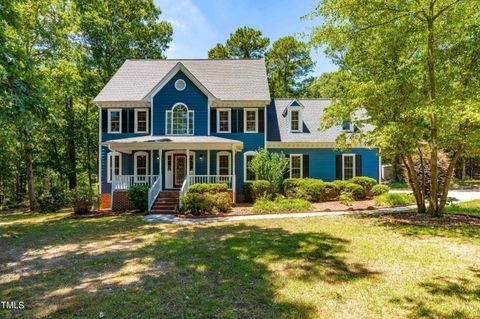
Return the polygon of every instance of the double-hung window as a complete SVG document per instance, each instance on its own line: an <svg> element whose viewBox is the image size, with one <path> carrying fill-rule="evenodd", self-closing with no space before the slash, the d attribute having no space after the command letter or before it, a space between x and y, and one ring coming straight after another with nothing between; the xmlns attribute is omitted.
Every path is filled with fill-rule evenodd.
<svg viewBox="0 0 480 319"><path fill-rule="evenodd" d="M246 109L248 108L244 109L244 119L245 123L244 124L245 128L245 132L250 133L257 133L258 131L258 123L257 119L258 115L258 109Z"/></svg>
<svg viewBox="0 0 480 319"><path fill-rule="evenodd" d="M121 131L121 110L119 109L110 109L108 112L108 132L111 133L120 133Z"/></svg>
<svg viewBox="0 0 480 319"><path fill-rule="evenodd" d="M180 103L173 106L171 110L166 112L166 135L194 135L194 112L189 110L187 106Z"/></svg>
<svg viewBox="0 0 480 319"><path fill-rule="evenodd" d="M114 175L119 176L117 175L121 175L121 169L120 171L121 163L121 157L119 153L115 152L109 152L107 158L107 181L108 183L112 182L112 168L113 160L115 164L114 167Z"/></svg>
<svg viewBox="0 0 480 319"><path fill-rule="evenodd" d="M302 178L303 176L303 155L299 154L301 155L290 155L290 177L293 178Z"/></svg>
<svg viewBox="0 0 480 319"><path fill-rule="evenodd" d="M296 110L291 110L290 113L290 127L291 131L298 132L300 129L300 111Z"/></svg>
<svg viewBox="0 0 480 319"><path fill-rule="evenodd" d="M343 153L342 158L343 163L342 164L343 170L342 175L343 173L343 180L348 180L354 177L355 177L355 155L353 154L344 154Z"/></svg>
<svg viewBox="0 0 480 319"><path fill-rule="evenodd" d="M244 181L247 182L251 182L256 180L256 176L254 172L250 169L250 164L253 159L255 155L255 152L251 151L244 153Z"/></svg>
<svg viewBox="0 0 480 319"><path fill-rule="evenodd" d="M217 132L222 133L230 133L231 131L231 110L229 109L217 109L217 119L218 117L217 124Z"/></svg>
<svg viewBox="0 0 480 319"><path fill-rule="evenodd" d="M231 175L231 164L230 166L231 158L231 154L228 152L221 152L217 153L217 174L220 175Z"/></svg>
<svg viewBox="0 0 480 319"><path fill-rule="evenodd" d="M147 133L148 131L148 114L149 110L147 109L135 109L135 133Z"/></svg>

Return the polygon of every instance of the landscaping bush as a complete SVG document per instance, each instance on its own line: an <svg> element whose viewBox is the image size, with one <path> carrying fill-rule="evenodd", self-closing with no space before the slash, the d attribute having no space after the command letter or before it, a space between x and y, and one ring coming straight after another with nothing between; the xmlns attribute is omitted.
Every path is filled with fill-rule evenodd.
<svg viewBox="0 0 480 319"><path fill-rule="evenodd" d="M366 194L364 188L361 186L357 184L351 183L347 183L342 193L350 193L353 197L356 200L366 199Z"/></svg>
<svg viewBox="0 0 480 319"><path fill-rule="evenodd" d="M354 197L353 197L352 193L343 191L339 196L339 200L342 204L350 206L352 201L354 201Z"/></svg>
<svg viewBox="0 0 480 319"><path fill-rule="evenodd" d="M39 195L37 199L39 205L40 211L45 212L54 212L68 205L68 195L65 188L64 184L60 178L57 174L49 170L46 175L42 184L38 191Z"/></svg>
<svg viewBox="0 0 480 319"><path fill-rule="evenodd" d="M350 179L349 182L352 183L362 186L366 195L369 194L369 193L373 186L377 185L377 181L374 179L369 177L363 176L357 176Z"/></svg>
<svg viewBox="0 0 480 319"><path fill-rule="evenodd" d="M341 180L333 180L335 181L331 182L337 189L337 190L339 193L340 194L345 188L348 183L347 181Z"/></svg>
<svg viewBox="0 0 480 319"><path fill-rule="evenodd" d="M390 191L390 187L386 185L382 185L381 184L373 186L371 192L373 196L378 196L389 192Z"/></svg>
<svg viewBox="0 0 480 319"><path fill-rule="evenodd" d="M289 198L298 198L306 200L312 202L317 202L321 201L325 199L325 183L321 180L317 179L305 178L290 178L285 180L283 185L285 194Z"/></svg>
<svg viewBox="0 0 480 319"><path fill-rule="evenodd" d="M288 161L282 153L269 152L268 150L263 149L259 149L256 153L249 165L249 169L253 172L258 180L265 180L269 181L276 191L280 190L284 176L284 172L285 172L288 166Z"/></svg>
<svg viewBox="0 0 480 319"><path fill-rule="evenodd" d="M95 194L90 187L84 186L78 186L74 189L69 191L69 198L74 210L74 214L86 214L90 212L93 205L96 199L96 195Z"/></svg>
<svg viewBox="0 0 480 319"><path fill-rule="evenodd" d="M148 210L148 196L149 186L147 185L132 185L128 190L128 191L127 195L129 200L137 210L144 212Z"/></svg>
<svg viewBox="0 0 480 319"><path fill-rule="evenodd" d="M188 192L192 193L196 193L200 194L205 193L209 193L213 194L223 192L228 192L228 188L227 184L220 184L212 183L210 184L193 184L188 188Z"/></svg>
<svg viewBox="0 0 480 319"><path fill-rule="evenodd" d="M324 198L326 200L333 200L337 198L340 194L340 189L335 183L331 182L325 182L324 185L325 185Z"/></svg>
<svg viewBox="0 0 480 319"><path fill-rule="evenodd" d="M401 206L409 204L415 203L415 198L411 195L403 193L387 193L374 197L373 201L376 206L388 207L397 206Z"/></svg>
<svg viewBox="0 0 480 319"><path fill-rule="evenodd" d="M182 197L182 211L190 212L191 214L196 216L200 216L206 213L209 213L213 211L213 202L212 197L206 194L194 193L189 192Z"/></svg>
<svg viewBox="0 0 480 319"><path fill-rule="evenodd" d="M253 201L252 184L250 183L244 183L243 186L243 197L244 202L248 203L252 203Z"/></svg>
<svg viewBox="0 0 480 319"><path fill-rule="evenodd" d="M312 204L310 202L303 199L287 199L282 196L278 196L275 200L261 199L256 201L253 207L253 211L256 213L279 212L284 212L303 211L308 210L312 208Z"/></svg>
<svg viewBox="0 0 480 319"><path fill-rule="evenodd" d="M229 193L227 192L220 192L222 193L212 194L207 194L210 198L210 199L213 204L213 210L220 212L225 213L232 207L232 201Z"/></svg>
<svg viewBox="0 0 480 319"><path fill-rule="evenodd" d="M252 192L253 200L256 201L260 199L272 199L274 195L275 191L274 187L269 181L265 180L257 180L252 183Z"/></svg>

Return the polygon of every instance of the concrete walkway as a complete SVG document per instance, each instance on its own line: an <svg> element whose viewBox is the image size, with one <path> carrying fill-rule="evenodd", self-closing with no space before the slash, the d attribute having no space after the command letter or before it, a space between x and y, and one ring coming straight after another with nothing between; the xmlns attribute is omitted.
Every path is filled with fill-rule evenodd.
<svg viewBox="0 0 480 319"><path fill-rule="evenodd" d="M448 196L453 199L454 202L459 202L468 201L476 199L480 199L480 191L476 190L450 190ZM394 192L398 193L412 193L412 191L410 190L392 190L389 192L394 193Z"/></svg>

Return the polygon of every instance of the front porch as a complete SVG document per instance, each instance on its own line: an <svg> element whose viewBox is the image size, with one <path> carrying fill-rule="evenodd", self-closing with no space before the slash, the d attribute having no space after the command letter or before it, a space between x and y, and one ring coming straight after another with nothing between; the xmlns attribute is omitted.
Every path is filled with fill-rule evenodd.
<svg viewBox="0 0 480 319"><path fill-rule="evenodd" d="M198 183L218 183L227 184L229 190L232 194L232 201L236 204L237 182L236 176L237 169L236 156L243 146L243 142L215 137L195 137L201 143L192 143L192 137L161 138L148 136L142 139L148 138L149 142L132 142L126 143L126 139L110 141L103 144L109 148L107 163L107 178L110 182L110 209L114 207L115 200L119 199L118 194L127 190L134 185L149 185L148 204L148 209L151 210L160 194L165 191L178 192L179 198L187 193L190 185ZM205 143L208 139L209 143Z"/></svg>

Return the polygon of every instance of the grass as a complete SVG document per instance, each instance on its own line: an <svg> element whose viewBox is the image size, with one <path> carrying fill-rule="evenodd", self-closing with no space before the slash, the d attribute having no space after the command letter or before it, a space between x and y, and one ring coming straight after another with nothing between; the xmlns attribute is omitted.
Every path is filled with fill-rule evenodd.
<svg viewBox="0 0 480 319"><path fill-rule="evenodd" d="M282 212L294 212L305 211L313 208L312 204L306 200L302 199L287 199L281 196L277 196L274 200L260 199L255 202L252 209L256 213Z"/></svg>
<svg viewBox="0 0 480 319"><path fill-rule="evenodd" d="M386 194L379 195L374 197L373 201L376 206L388 207L397 206L404 206L406 205L415 203L415 199L414 196L408 194L400 193L384 193Z"/></svg>
<svg viewBox="0 0 480 319"><path fill-rule="evenodd" d="M480 216L480 199L475 199L477 200L474 200L463 202L458 203L447 206L445 209L447 213L459 213Z"/></svg>
<svg viewBox="0 0 480 319"><path fill-rule="evenodd" d="M409 187L408 183L404 182L394 182L390 184L387 185L392 189L408 189Z"/></svg>
<svg viewBox="0 0 480 319"><path fill-rule="evenodd" d="M0 310L0 318L98 318L101 314L105 318L402 318L476 318L480 312L480 230L478 226L437 227L396 223L377 215L358 215L199 224L144 224L140 216L113 216L101 218L69 219L67 213L43 214L0 214L0 300L25 301L26 310Z"/></svg>

